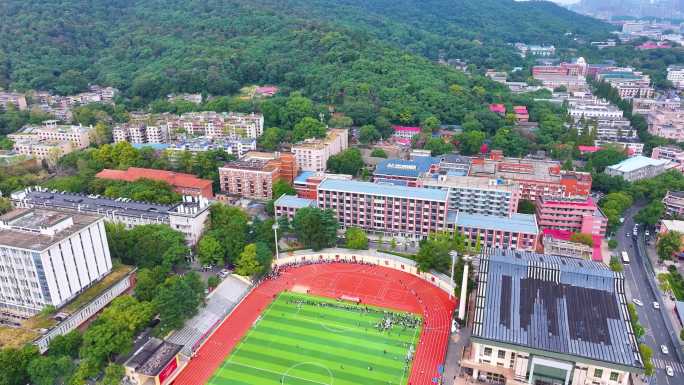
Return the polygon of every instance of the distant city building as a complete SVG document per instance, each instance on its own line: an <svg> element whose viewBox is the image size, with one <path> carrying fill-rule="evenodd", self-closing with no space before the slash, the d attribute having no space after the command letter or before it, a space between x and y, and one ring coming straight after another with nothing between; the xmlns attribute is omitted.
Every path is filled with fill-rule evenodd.
<svg viewBox="0 0 684 385"><path fill-rule="evenodd" d="M348 129L329 129L324 139L314 139L316 138L307 139L292 146L291 151L294 155L300 169L304 171L325 171L327 167L327 162L330 157L348 149Z"/></svg>
<svg viewBox="0 0 684 385"><path fill-rule="evenodd" d="M21 93L11 92L0 90L0 108L7 111L8 105L12 105L19 110L26 110L28 107L27 101L25 95Z"/></svg>
<svg viewBox="0 0 684 385"><path fill-rule="evenodd" d="M506 112L506 108L504 104L490 104L489 107L489 111L496 113L502 116L505 116Z"/></svg>
<svg viewBox="0 0 684 385"><path fill-rule="evenodd" d="M193 94L184 93L180 94L171 94L167 95L167 100L171 102L181 101L185 101L190 102L196 104L201 104L203 100L203 98L202 94Z"/></svg>
<svg viewBox="0 0 684 385"><path fill-rule="evenodd" d="M44 208L17 209L0 217L0 319L6 322L17 323L38 313L47 306L61 307L108 274L113 268L102 216L79 213L67 213Z"/></svg>
<svg viewBox="0 0 684 385"><path fill-rule="evenodd" d="M158 116L158 124L166 126L168 131L173 138L177 132L183 132L191 136L205 136L215 138L228 138L232 139L251 138L258 138L263 132L264 119L263 115L254 113L249 114L235 113L221 113L211 111L193 112L183 114L179 116L166 114Z"/></svg>
<svg viewBox="0 0 684 385"><path fill-rule="evenodd" d="M684 89L684 66L669 66L667 69L667 80L671 81L676 88L680 89ZM0 96L1 99L1 93Z"/></svg>
<svg viewBox="0 0 684 385"><path fill-rule="evenodd" d="M649 133L653 135L668 139L671 139L680 142L684 141L684 108L657 108L650 111L647 117Z"/></svg>
<svg viewBox="0 0 684 385"><path fill-rule="evenodd" d="M592 181L591 175L587 173L561 170L560 163L556 161L527 158L504 158L500 151L492 150L489 158L481 157L472 159L469 175L474 176L508 180L518 183L521 188L521 199L536 200L542 197L557 197L586 196L590 193Z"/></svg>
<svg viewBox="0 0 684 385"><path fill-rule="evenodd" d="M515 113L516 122L528 122L529 120L529 114L526 106L514 106L513 109L514 115Z"/></svg>
<svg viewBox="0 0 684 385"><path fill-rule="evenodd" d="M517 212L518 204L521 195L520 186L516 183L508 181L478 177L462 176L452 176L436 174L422 177L417 183L421 186L427 188L440 189L448 192L449 210L454 210L460 213L500 216L508 217Z"/></svg>
<svg viewBox="0 0 684 385"><path fill-rule="evenodd" d="M586 118L583 122L582 116L578 116L571 126L574 127L579 135L583 134L585 128L589 128L590 130L594 130L596 137L606 141L630 138L639 138L636 130L632 128L630 121L621 117L603 118Z"/></svg>
<svg viewBox="0 0 684 385"><path fill-rule="evenodd" d="M643 373L644 365L639 350L639 343L631 328L623 274L613 272L603 263L550 255L498 249L488 249L480 257L473 314L467 318L474 320L470 342L464 349L460 364L466 374L472 377L472 382L580 385L606 384L611 385L625 385L631 383L630 375Z"/></svg>
<svg viewBox="0 0 684 385"><path fill-rule="evenodd" d="M651 158L661 160L667 160L673 162L680 171L684 171L684 150L678 147L670 146L661 146L653 148Z"/></svg>
<svg viewBox="0 0 684 385"><path fill-rule="evenodd" d="M534 79L539 80L546 89L553 90L562 87L571 92L576 91L583 91L587 89L587 83L585 77L578 75L569 75L547 74L542 74L534 75Z"/></svg>
<svg viewBox="0 0 684 385"><path fill-rule="evenodd" d="M605 120L609 119L618 120L623 118L623 111L613 105L607 104L605 105L576 105L568 107L568 113L572 118L577 119L585 118L586 119L601 119Z"/></svg>
<svg viewBox="0 0 684 385"><path fill-rule="evenodd" d="M586 198L567 198L563 199L551 198L542 198L536 205L536 212L537 222L541 230L549 229L569 231L575 233L583 233L595 236L605 237L608 221L604 214L602 213L591 197Z"/></svg>
<svg viewBox="0 0 684 385"><path fill-rule="evenodd" d="M182 233L190 246L194 246L199 241L204 229L204 225L209 214L209 206L207 198L194 196L184 196L181 203L170 205L131 201L130 199L122 198L113 199L100 196L57 192L38 187L32 187L12 193L11 198L15 206L30 208L44 208L103 216L106 221L123 224L128 228L149 224L164 224Z"/></svg>
<svg viewBox="0 0 684 385"><path fill-rule="evenodd" d="M400 144L405 145L410 145L413 137L421 133L421 127L416 127L402 126L394 125L393 128L394 132L393 137L394 141Z"/></svg>
<svg viewBox="0 0 684 385"><path fill-rule="evenodd" d="M604 146L609 145L614 146L625 149L629 156L642 155L643 153L644 145L638 137L618 137L602 136L598 136L594 143L597 146Z"/></svg>
<svg viewBox="0 0 684 385"><path fill-rule="evenodd" d="M675 216L684 218L684 191L668 191L666 195L662 201L665 207L666 214L670 216Z"/></svg>
<svg viewBox="0 0 684 385"><path fill-rule="evenodd" d="M384 159L377 164L373 175L373 182L379 183L410 186L414 187L418 185L418 179L424 174L437 170L439 159L435 157L426 157L420 156L409 160L397 159Z"/></svg>
<svg viewBox="0 0 684 385"><path fill-rule="evenodd" d="M219 168L219 177L222 191L229 194L254 199L271 199L273 183L279 180L283 180L291 184L298 172L298 165L293 155L288 153L283 154L275 153L254 153L250 152L239 160L230 162Z"/></svg>
<svg viewBox="0 0 684 385"><path fill-rule="evenodd" d="M121 170L105 169L96 174L96 178L110 180L133 182L142 179L147 179L166 182L173 187L175 191L182 195L201 196L209 199L213 197L212 184L212 180L198 178L194 175L163 170L131 167L126 170Z"/></svg>
<svg viewBox="0 0 684 385"><path fill-rule="evenodd" d="M677 166L675 164L665 159L654 159L642 156L633 156L617 164L606 167L605 173L612 176L620 176L627 181L631 182L643 179L652 178L661 174Z"/></svg>
<svg viewBox="0 0 684 385"><path fill-rule="evenodd" d="M611 71L601 72L596 75L597 80L606 82L616 89L619 95L622 99L643 98L652 98L655 92L651 84L650 77L640 72L634 71L628 68L622 68Z"/></svg>
<svg viewBox="0 0 684 385"><path fill-rule="evenodd" d="M549 57L555 55L556 50L553 45L548 46L540 45L529 45L522 43L516 43L515 47L519 52L522 57L529 56Z"/></svg>
<svg viewBox="0 0 684 385"><path fill-rule="evenodd" d="M667 96L669 97L647 98L636 98L632 99L632 103L633 113L636 113L646 115L651 111L661 109L670 110L674 110L682 107L681 99L676 96Z"/></svg>

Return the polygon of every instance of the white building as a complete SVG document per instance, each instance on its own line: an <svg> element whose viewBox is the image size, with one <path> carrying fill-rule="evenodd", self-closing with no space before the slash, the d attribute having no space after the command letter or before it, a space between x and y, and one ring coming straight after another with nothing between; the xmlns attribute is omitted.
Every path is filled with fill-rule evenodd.
<svg viewBox="0 0 684 385"><path fill-rule="evenodd" d="M428 188L440 189L448 192L449 208L462 213L508 217L517 212L518 204L521 197L520 186L514 182L491 178L463 176L449 176L440 174L435 176L425 176L419 180L418 184L423 187Z"/></svg>
<svg viewBox="0 0 684 385"><path fill-rule="evenodd" d="M18 132L6 136L13 141L13 149L18 153L24 155L33 156L39 159L50 159L54 160L70 152L90 146L90 138L93 128L79 125L58 125L56 120L50 120L44 122L42 126L32 127L26 127Z"/></svg>
<svg viewBox="0 0 684 385"><path fill-rule="evenodd" d="M344 151L348 148L348 129L329 129L325 139L307 139L302 142L293 145L291 150L295 157L297 164L302 171L325 171L327 167L327 160L332 156Z"/></svg>
<svg viewBox="0 0 684 385"><path fill-rule="evenodd" d="M671 66L667 68L667 80L671 81L676 88L680 89L684 89L684 66Z"/></svg>
<svg viewBox="0 0 684 385"><path fill-rule="evenodd" d="M194 156L195 154L212 150L222 150L229 154L236 155L239 159L251 151L255 151L257 147L256 139L215 139L203 136L201 137L191 138L183 140L178 140L171 142L165 150L171 160L177 159L182 152L190 152Z"/></svg>
<svg viewBox="0 0 684 385"><path fill-rule="evenodd" d="M624 289L624 276L613 272L604 264L586 260L508 250L486 250L480 261L477 275L477 292L473 315L468 318L473 320L471 342L465 349L461 360L462 374L476 381L514 385L537 384L580 385L630 385L630 375L644 373L644 367L627 309L628 302Z"/></svg>
<svg viewBox="0 0 684 385"><path fill-rule="evenodd" d="M641 156L633 156L617 164L606 167L605 173L612 176L620 176L627 181L631 182L643 179L652 178L657 176L671 169L676 167L676 164L668 160L662 159L657 159Z"/></svg>
<svg viewBox="0 0 684 385"><path fill-rule="evenodd" d="M16 322L33 316L46 306L61 307L111 271L112 264L102 216L78 213L68 213L44 208L16 209L0 218L0 319Z"/></svg>
<svg viewBox="0 0 684 385"><path fill-rule="evenodd" d="M569 115L575 119L579 119L583 117L586 119L621 119L623 116L623 112L615 106L607 104L608 105L588 105L584 104L582 105L575 105L568 108Z"/></svg>
<svg viewBox="0 0 684 385"><path fill-rule="evenodd" d="M138 202L123 198L115 199L91 195L64 193L53 191L38 187L21 190L11 194L11 199L16 207L42 207L73 212L94 214L103 216L106 221L123 224L128 228L149 224L165 224L184 234L187 244L193 246L198 242L209 214L209 203L205 197L184 196L182 202L174 205L166 205L143 202Z"/></svg>
<svg viewBox="0 0 684 385"><path fill-rule="evenodd" d="M166 126L152 126L141 123L134 123L132 124L125 124L116 126L112 131L113 139L115 143L124 142L128 142L132 144L159 144L168 142L168 130Z"/></svg>

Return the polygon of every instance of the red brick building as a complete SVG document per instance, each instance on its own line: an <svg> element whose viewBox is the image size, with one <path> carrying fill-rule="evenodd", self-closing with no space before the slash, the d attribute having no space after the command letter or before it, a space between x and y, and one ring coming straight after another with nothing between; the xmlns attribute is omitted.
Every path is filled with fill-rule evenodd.
<svg viewBox="0 0 684 385"><path fill-rule="evenodd" d="M133 182L142 179L147 179L159 181L163 181L174 187L175 191L183 195L202 196L208 198L213 198L212 181L199 178L191 174L180 173L169 171L153 169L131 167L126 170L122 170L104 169L95 176L101 179Z"/></svg>

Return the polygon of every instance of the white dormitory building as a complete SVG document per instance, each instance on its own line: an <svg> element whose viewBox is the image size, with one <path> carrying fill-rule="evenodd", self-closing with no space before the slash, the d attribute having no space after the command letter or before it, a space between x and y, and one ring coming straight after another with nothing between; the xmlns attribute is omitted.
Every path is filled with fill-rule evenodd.
<svg viewBox="0 0 684 385"><path fill-rule="evenodd" d="M291 152L294 154L297 164L302 171L309 171L318 172L325 171L327 167L327 160L332 156L344 151L348 148L348 129L329 129L324 139L307 139L292 146Z"/></svg>
<svg viewBox="0 0 684 385"><path fill-rule="evenodd" d="M132 144L159 144L168 142L169 139L167 127L163 126L153 126L142 123L134 123L130 124L117 125L112 131L113 139L115 143L124 142L128 142Z"/></svg>
<svg viewBox="0 0 684 385"><path fill-rule="evenodd" d="M677 89L684 89L684 66L671 66L667 68L667 80L671 81Z"/></svg>
<svg viewBox="0 0 684 385"><path fill-rule="evenodd" d="M583 104L578 104L568 108L568 112L571 117L575 119L580 119L583 117L586 119L621 119L623 116L623 112L618 108L609 104L597 104L593 105Z"/></svg>
<svg viewBox="0 0 684 385"><path fill-rule="evenodd" d="M90 139L93 128L79 125L58 125L56 120L45 121L42 126L34 127L26 127L16 133L8 135L8 138L14 142L13 150L22 155L33 156L39 159L45 159L51 157L59 157L76 150L85 148L90 145Z"/></svg>
<svg viewBox="0 0 684 385"><path fill-rule="evenodd" d="M205 197L185 196L180 204L168 205L133 201L123 198L114 199L93 195L76 194L49 190L36 186L12 193L11 198L15 207L30 208L38 207L101 216L108 222L121 223L129 229L139 225L154 224L164 224L184 234L187 245L193 246L199 241L209 214L209 202Z"/></svg>
<svg viewBox="0 0 684 385"><path fill-rule="evenodd" d="M0 319L15 324L36 314L47 306L61 307L111 271L112 264L102 216L82 213L70 213L43 208L16 209L0 218Z"/></svg>

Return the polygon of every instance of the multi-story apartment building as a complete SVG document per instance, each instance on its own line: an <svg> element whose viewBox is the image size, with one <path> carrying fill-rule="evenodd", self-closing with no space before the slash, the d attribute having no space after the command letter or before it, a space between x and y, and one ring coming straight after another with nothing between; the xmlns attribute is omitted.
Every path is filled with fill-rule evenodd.
<svg viewBox="0 0 684 385"><path fill-rule="evenodd" d="M586 196L590 193L592 181L591 175L587 173L561 170L560 162L555 161L523 158L504 158L501 152L497 150L492 150L489 158L473 158L471 163L470 176L487 177L512 181L520 184L521 194L521 199L534 200L547 196L552 197Z"/></svg>
<svg viewBox="0 0 684 385"><path fill-rule="evenodd" d="M644 367L637 340L630 322L623 274L610 271L603 263L570 258L499 249L485 251L481 257L477 274L477 292L473 315L468 317L472 325L470 344L465 347L460 363L463 375L470 377L473 381L514 385L537 384L582 385L627 385L631 383L630 375L643 373Z"/></svg>
<svg viewBox="0 0 684 385"><path fill-rule="evenodd" d="M156 144L167 143L169 139L168 130L166 126L153 126L142 123L129 123L116 126L112 130L113 139L115 143L124 142L128 142L132 144Z"/></svg>
<svg viewBox="0 0 684 385"><path fill-rule="evenodd" d="M666 97L659 97L657 98L638 98L632 99L633 113L647 115L650 111L660 109L676 109L682 106L681 98L677 97L670 98Z"/></svg>
<svg viewBox="0 0 684 385"><path fill-rule="evenodd" d="M615 138L598 136L594 141L594 145L600 147L606 145L610 145L619 147L625 149L630 156L641 155L643 154L644 144L638 137L619 137Z"/></svg>
<svg viewBox="0 0 684 385"><path fill-rule="evenodd" d="M537 249L538 245L539 230L534 215L513 213L509 216L491 216L463 213L453 210L448 213L446 230L451 233L456 232L464 236L471 246L475 246L479 243L482 247L489 247L533 251Z"/></svg>
<svg viewBox="0 0 684 385"><path fill-rule="evenodd" d="M298 197L315 200L317 199L317 195L318 185L324 180L328 178L346 180L352 180L354 176L345 174L335 174L320 172L303 171L293 180L293 185Z"/></svg>
<svg viewBox="0 0 684 385"><path fill-rule="evenodd" d="M571 92L578 91L583 91L587 89L587 84L585 76L542 73L540 74L534 75L534 79L541 81L544 87L552 91L560 87L565 87L566 90Z"/></svg>
<svg viewBox="0 0 684 385"><path fill-rule="evenodd" d="M274 201L274 210L276 219L284 217L291 221L293 220L297 210L307 207L317 207L317 200L288 195L283 195Z"/></svg>
<svg viewBox="0 0 684 385"><path fill-rule="evenodd" d="M568 231L576 233L583 233L603 237L605 236L607 228L607 219L600 210L591 197L586 198L566 198L562 199L554 198L543 198L536 203L536 216L539 227L543 230L548 229Z"/></svg>
<svg viewBox="0 0 684 385"><path fill-rule="evenodd" d="M657 108L649 112L647 117L648 123L648 130L653 135L668 139L671 139L679 142L684 141L684 108Z"/></svg>
<svg viewBox="0 0 684 385"><path fill-rule="evenodd" d="M318 185L317 202L319 208L333 210L343 228L352 227L359 227L373 233L389 235L396 235L412 239L423 239L433 232L444 230L446 226L448 199L448 193L442 190L377 184L368 182L327 179Z"/></svg>
<svg viewBox="0 0 684 385"><path fill-rule="evenodd" d="M263 128L264 120L263 115L254 113L249 114L233 113L220 113L209 111L197 112L186 113L179 116L171 115L163 115L159 117L160 124L166 126L172 136L176 133L180 131L192 136L206 136L214 138L228 138L232 139L249 138L258 138L263 132Z"/></svg>
<svg viewBox="0 0 684 385"><path fill-rule="evenodd" d="M450 176L443 174L424 175L418 182L419 187L438 189L448 192L449 210L454 210L460 213L501 216L508 217L517 212L518 203L521 195L520 187L517 183L505 180L466 176Z"/></svg>
<svg viewBox="0 0 684 385"><path fill-rule="evenodd" d="M142 179L148 179L165 182L172 186L176 192L183 195L198 196L202 196L209 199L213 198L212 184L212 180L198 178L194 175L163 170L131 167L126 170L121 170L105 169L96 174L96 178L121 181L132 182Z"/></svg>
<svg viewBox="0 0 684 385"><path fill-rule="evenodd" d="M111 271L112 264L102 216L79 213L69 213L41 208L17 209L0 217L0 319L14 323L33 316L47 306L61 307Z"/></svg>
<svg viewBox="0 0 684 385"><path fill-rule="evenodd" d="M659 160L667 160L672 162L676 164L676 168L680 170L680 171L684 171L684 150L678 147L672 146L661 146L653 148L651 158Z"/></svg>
<svg viewBox="0 0 684 385"><path fill-rule="evenodd" d="M28 107L27 101L25 95L21 93L12 92L4 91L0 90L0 109L6 110L9 104L13 105L16 108L23 111L27 109Z"/></svg>
<svg viewBox="0 0 684 385"><path fill-rule="evenodd" d="M49 159L54 160L70 152L90 146L90 138L93 128L81 126L68 126L58 125L56 120L50 120L37 127L25 127L19 132L8 135L8 138L14 142L13 149L18 153L24 155L33 156L39 159Z"/></svg>
<svg viewBox="0 0 684 385"><path fill-rule="evenodd" d="M257 147L256 139L215 139L208 137L196 137L183 140L177 140L170 143L166 146L164 150L168 154L171 161L175 161L183 152L190 152L193 156L199 153L214 150L222 150L227 153L241 158L251 151L255 151Z"/></svg>
<svg viewBox="0 0 684 385"><path fill-rule="evenodd" d="M298 171L298 167L293 155L288 153L281 154L277 153L270 154L254 153L248 153L246 156L239 160L228 163L219 169L219 175L221 187L221 191L229 194L256 199L270 199L272 196L272 187L274 182L281 179L291 184Z"/></svg>
<svg viewBox="0 0 684 385"><path fill-rule="evenodd" d="M439 159L435 157L425 156L418 156L409 160L399 159L384 159L377 164L373 174L373 182L378 183L400 185L414 187L419 184L419 179L422 175L436 171L438 169Z"/></svg>
<svg viewBox="0 0 684 385"><path fill-rule="evenodd" d="M638 136L636 130L632 128L629 120L622 118L601 118L597 119L593 118L589 118L582 121L581 117L576 119L572 125L580 135L583 133L585 128L595 131L597 138L601 138L605 140L614 140L624 138L635 138Z"/></svg>
<svg viewBox="0 0 684 385"><path fill-rule="evenodd" d="M606 167L605 173L612 176L620 176L627 181L631 182L643 179L652 178L661 174L671 169L676 167L676 164L664 159L655 159L642 156L633 156L617 164Z"/></svg>
<svg viewBox="0 0 684 385"><path fill-rule="evenodd" d="M184 196L181 203L169 205L133 201L123 198L114 199L93 195L53 192L37 186L12 193L11 198L16 207L35 208L48 208L57 210L103 216L107 222L120 223L130 228L140 225L153 224L164 224L184 234L187 244L193 246L199 241L204 229L204 225L209 214L209 202L206 198L199 196Z"/></svg>
<svg viewBox="0 0 684 385"><path fill-rule="evenodd" d="M524 58L527 55L543 57L549 57L555 55L556 50L553 45L548 46L540 45L529 45L522 43L516 43L515 47Z"/></svg>
<svg viewBox="0 0 684 385"><path fill-rule="evenodd" d="M598 73L595 77L600 81L605 81L615 88L622 99L643 98L652 98L656 92L650 84L650 77L642 73L626 68L622 68L613 71L609 71Z"/></svg>
<svg viewBox="0 0 684 385"><path fill-rule="evenodd" d="M304 171L315 171L313 172L325 171L327 167L327 162L330 157L348 149L348 129L329 129L325 138L321 139L311 138L293 145L291 151L294 155L300 169Z"/></svg>
<svg viewBox="0 0 684 385"><path fill-rule="evenodd" d="M665 211L667 215L671 216L684 217L684 191L668 191L666 195L662 201L665 207Z"/></svg>
<svg viewBox="0 0 684 385"><path fill-rule="evenodd" d="M684 89L684 66L669 66L667 69L667 80L671 81L676 88L680 89Z"/></svg>

